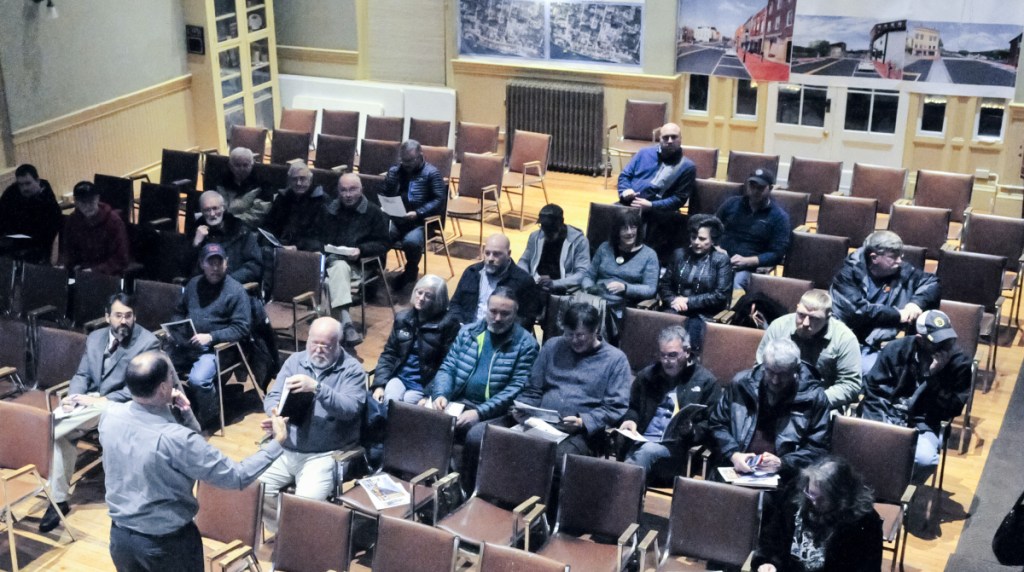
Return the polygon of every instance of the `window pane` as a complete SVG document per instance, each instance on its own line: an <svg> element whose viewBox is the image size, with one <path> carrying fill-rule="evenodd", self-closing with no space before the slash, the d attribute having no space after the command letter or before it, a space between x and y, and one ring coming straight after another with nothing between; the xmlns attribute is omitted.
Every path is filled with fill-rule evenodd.
<svg viewBox="0 0 1024 572"><path fill-rule="evenodd" d="M707 75L691 75L690 78L687 110L696 111L707 111L708 97L708 90L709 80Z"/></svg>
<svg viewBox="0 0 1024 572"><path fill-rule="evenodd" d="M804 92L802 119L801 123L806 126L823 127L825 118L827 99L827 91L823 88L814 88L806 87Z"/></svg>
<svg viewBox="0 0 1024 572"><path fill-rule="evenodd" d="M757 86L752 84L750 80L737 80L736 115L757 116Z"/></svg>
<svg viewBox="0 0 1024 572"><path fill-rule="evenodd" d="M942 97L927 96L923 102L920 131L942 133L944 130L944 118L946 106L946 99Z"/></svg>
<svg viewBox="0 0 1024 572"><path fill-rule="evenodd" d="M977 136L982 137L991 137L1000 138L1002 135L1002 128L1004 109L1004 105L1001 101L995 100L983 100L979 111Z"/></svg>
<svg viewBox="0 0 1024 572"><path fill-rule="evenodd" d="M897 112L898 110L898 95L893 94L875 93L874 98L874 104L872 112L871 131L878 133L895 133Z"/></svg>
<svg viewBox="0 0 1024 572"><path fill-rule="evenodd" d="M857 92L850 91L847 95L847 106L845 120L845 129L853 131L868 131L871 100L871 93Z"/></svg>
<svg viewBox="0 0 1024 572"><path fill-rule="evenodd" d="M777 112L776 122L780 123L796 125L800 123L800 106L801 88L799 85L787 84L780 84L778 89Z"/></svg>

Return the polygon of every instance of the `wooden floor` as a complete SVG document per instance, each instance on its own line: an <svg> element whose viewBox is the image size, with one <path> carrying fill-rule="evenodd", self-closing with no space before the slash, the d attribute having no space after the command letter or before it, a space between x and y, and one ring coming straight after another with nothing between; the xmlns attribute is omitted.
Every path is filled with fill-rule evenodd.
<svg viewBox="0 0 1024 572"><path fill-rule="evenodd" d="M914 534L910 538L906 554L906 570L931 572L943 570L949 555L955 549L988 453L988 446L1000 428L1010 394L1024 355L1019 336L1014 332L1013 341L999 350L998 374L989 394L977 393L974 403L975 438L965 456L950 453L945 478L946 495L938 499L928 487L918 496L923 505L931 505L936 518L917 518L910 524ZM108 551L109 520L103 500L101 468L88 473L75 490L69 522L77 541L58 548L25 538L18 538L18 552L22 569L28 571L102 571L113 570ZM585 229L589 202L614 202L615 190L602 188L602 179L556 173L548 175L548 196L565 209L567 223ZM254 442L261 436L258 426L263 414L254 411L227 428L226 437L214 437L210 441L235 459L242 458L255 450ZM391 311L379 305L368 309L369 326L366 341L357 349L367 369L373 367L391 328ZM522 230L509 230L514 256L518 260L529 232L535 229L536 215L544 200L538 189L527 197L527 227ZM456 277L469 265L476 254L477 225L464 223L465 239L473 243L453 245ZM645 504L645 524L663 528L668 511L669 498L650 493ZM34 531L45 506L39 501L18 526ZM428 255L429 271L448 277L447 264L442 256ZM5 534L0 542L0 570L10 570L9 549ZM352 570L369 570L369 558L364 554L353 563ZM262 546L258 553L268 570L272 546ZM496 224L485 224L485 235L498 231ZM457 277L449 281L450 292L454 292ZM985 350L983 345L979 352L984 364ZM516 224L514 219L506 216L506 223ZM65 542L69 539L66 533L59 538ZM888 559L883 569L888 571ZM929 511L917 510L918 515Z"/></svg>

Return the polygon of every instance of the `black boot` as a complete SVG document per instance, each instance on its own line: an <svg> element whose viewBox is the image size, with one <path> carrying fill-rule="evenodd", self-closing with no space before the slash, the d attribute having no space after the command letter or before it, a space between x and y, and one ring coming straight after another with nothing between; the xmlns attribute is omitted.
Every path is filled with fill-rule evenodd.
<svg viewBox="0 0 1024 572"><path fill-rule="evenodd" d="M39 531L42 533L47 533L53 530L62 523L60 516L55 509L53 504L49 504L39 524ZM61 512L66 517L70 510L69 503L65 501L56 503Z"/></svg>

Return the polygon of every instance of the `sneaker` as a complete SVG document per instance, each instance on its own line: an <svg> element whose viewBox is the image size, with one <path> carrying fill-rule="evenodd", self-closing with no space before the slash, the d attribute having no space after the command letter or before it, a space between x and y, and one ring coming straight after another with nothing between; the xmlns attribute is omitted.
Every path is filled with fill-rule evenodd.
<svg viewBox="0 0 1024 572"><path fill-rule="evenodd" d="M58 527L61 523L60 516L54 508L53 504L49 504L47 509L42 518L39 524L39 531L42 533L47 533ZM57 506L66 517L70 510L69 502L57 502Z"/></svg>
<svg viewBox="0 0 1024 572"><path fill-rule="evenodd" d="M346 323L343 327L343 339L344 343L353 346L363 343L363 337L352 323Z"/></svg>

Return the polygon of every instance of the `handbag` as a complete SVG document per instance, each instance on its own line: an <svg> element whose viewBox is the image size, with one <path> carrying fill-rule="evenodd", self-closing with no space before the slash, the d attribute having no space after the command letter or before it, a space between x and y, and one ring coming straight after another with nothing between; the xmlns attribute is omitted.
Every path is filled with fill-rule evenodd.
<svg viewBox="0 0 1024 572"><path fill-rule="evenodd" d="M1022 493L1010 510L996 531L992 541L992 549L999 563L1008 566L1017 566L1024 565L1024 503L1024 493Z"/></svg>

